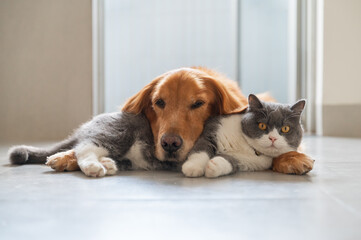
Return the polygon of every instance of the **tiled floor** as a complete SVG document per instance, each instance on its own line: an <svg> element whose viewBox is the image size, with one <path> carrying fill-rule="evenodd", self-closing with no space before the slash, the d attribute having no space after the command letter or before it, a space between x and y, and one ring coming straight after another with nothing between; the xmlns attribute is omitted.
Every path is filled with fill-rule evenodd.
<svg viewBox="0 0 361 240"><path fill-rule="evenodd" d="M314 170L306 176L298 176L284 175L271 172L242 173L217 179L191 179L183 177L181 173L163 172L123 172L115 176L98 179L87 178L81 172L57 173L43 165L27 165L16 167L9 167L6 156L7 146L0 147L0 239L37 239L174 239L328 239L361 239L361 139L352 139L305 137L307 151L316 161Z"/></svg>

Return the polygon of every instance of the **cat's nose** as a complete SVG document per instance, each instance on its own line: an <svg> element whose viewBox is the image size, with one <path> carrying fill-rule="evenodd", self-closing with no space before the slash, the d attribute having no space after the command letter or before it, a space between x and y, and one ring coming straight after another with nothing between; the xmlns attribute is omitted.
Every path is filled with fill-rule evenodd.
<svg viewBox="0 0 361 240"><path fill-rule="evenodd" d="M273 143L278 139L272 136L269 136L269 138L272 142Z"/></svg>

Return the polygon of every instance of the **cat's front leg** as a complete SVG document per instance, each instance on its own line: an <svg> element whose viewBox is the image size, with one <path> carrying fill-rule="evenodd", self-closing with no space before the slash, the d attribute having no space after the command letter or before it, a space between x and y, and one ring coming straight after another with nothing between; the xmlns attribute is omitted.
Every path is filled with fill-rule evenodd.
<svg viewBox="0 0 361 240"><path fill-rule="evenodd" d="M215 153L214 148L215 145L211 137L206 134L212 133L212 128L207 125L204 130L202 134L196 142L186 161L182 166L182 170L183 174L187 177L199 177L204 176L206 164L207 164L211 157L213 157Z"/></svg>
<svg viewBox="0 0 361 240"><path fill-rule="evenodd" d="M208 162L205 169L205 176L208 178L215 178L221 176L228 175L237 171L237 163L233 157L223 154L222 155L218 155L213 158L209 161Z"/></svg>
<svg viewBox="0 0 361 240"><path fill-rule="evenodd" d="M312 159L308 156L302 153L300 153L296 151L292 151L281 155L280 156L273 159L273 165L272 167L273 171L282 173L302 175L307 173L313 169L314 161L313 159Z"/></svg>
<svg viewBox="0 0 361 240"><path fill-rule="evenodd" d="M115 161L107 157L109 152L103 147L97 146L92 143L83 143L75 147L75 153L79 167L84 174L91 177L102 177L106 175L114 175L117 171L117 169Z"/></svg>
<svg viewBox="0 0 361 240"><path fill-rule="evenodd" d="M182 171L185 176L190 177L199 177L204 176L206 164L210 159L209 155L205 152L197 152L190 154L188 158L184 164L182 166Z"/></svg>

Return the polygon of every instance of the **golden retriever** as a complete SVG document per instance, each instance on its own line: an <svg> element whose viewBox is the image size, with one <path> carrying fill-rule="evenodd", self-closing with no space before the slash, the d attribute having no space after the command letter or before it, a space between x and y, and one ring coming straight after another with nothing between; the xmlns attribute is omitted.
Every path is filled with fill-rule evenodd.
<svg viewBox="0 0 361 240"><path fill-rule="evenodd" d="M230 114L244 109L247 105L247 100L236 84L220 74L214 71L204 68L183 68L170 71L156 78L138 93L127 101L122 110L126 112L137 114L144 113L149 121L154 135L155 151L155 155L159 160L184 161L188 153L203 130L204 122L211 116L223 114Z"/></svg>

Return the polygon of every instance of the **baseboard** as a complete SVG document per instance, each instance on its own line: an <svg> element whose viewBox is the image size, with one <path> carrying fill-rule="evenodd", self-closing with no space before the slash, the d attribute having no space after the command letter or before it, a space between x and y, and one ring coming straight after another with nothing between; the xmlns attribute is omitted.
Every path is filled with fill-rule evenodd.
<svg viewBox="0 0 361 240"><path fill-rule="evenodd" d="M361 137L361 104L355 104L351 105L323 105L323 135L328 136L351 137Z"/></svg>

